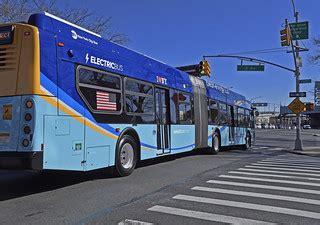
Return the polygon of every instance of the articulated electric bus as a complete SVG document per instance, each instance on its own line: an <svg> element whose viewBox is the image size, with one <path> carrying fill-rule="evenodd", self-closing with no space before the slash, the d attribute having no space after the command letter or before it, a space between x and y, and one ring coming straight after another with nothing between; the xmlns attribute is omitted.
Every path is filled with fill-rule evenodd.
<svg viewBox="0 0 320 225"><path fill-rule="evenodd" d="M218 152L222 146L240 145L247 149L251 144L254 136L251 105L243 96L222 87L186 73L149 57L103 39L98 35L47 13L32 15L27 23L4 24L0 26L0 164L2 168L19 168L41 170L62 170L87 171L114 166L117 174L121 176L129 175L133 170L138 160L142 160L199 149L205 149L214 154Z"/></svg>

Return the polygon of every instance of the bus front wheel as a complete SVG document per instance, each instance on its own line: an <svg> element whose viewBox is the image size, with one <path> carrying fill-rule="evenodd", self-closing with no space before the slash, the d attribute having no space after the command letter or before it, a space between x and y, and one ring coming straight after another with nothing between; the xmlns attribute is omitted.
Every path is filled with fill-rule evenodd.
<svg viewBox="0 0 320 225"><path fill-rule="evenodd" d="M136 165L137 161L137 150L138 148L134 138L128 135L124 135L121 139L117 147L116 152L115 173L116 176L121 176L121 177L130 175L133 171Z"/></svg>

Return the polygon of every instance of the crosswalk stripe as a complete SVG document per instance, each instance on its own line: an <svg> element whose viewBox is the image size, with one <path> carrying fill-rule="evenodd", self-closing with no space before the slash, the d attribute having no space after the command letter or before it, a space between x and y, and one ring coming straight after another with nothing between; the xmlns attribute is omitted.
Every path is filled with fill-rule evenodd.
<svg viewBox="0 0 320 225"><path fill-rule="evenodd" d="M246 175L259 176L274 177L283 178L298 179L307 180L316 181L320 181L320 179L316 178L300 177L295 176L281 175L270 174L256 173L241 172L237 171L230 171L227 173L236 174L241 174Z"/></svg>
<svg viewBox="0 0 320 225"><path fill-rule="evenodd" d="M267 149L269 147L262 146L257 148L261 149Z"/></svg>
<svg viewBox="0 0 320 225"><path fill-rule="evenodd" d="M309 211L293 209L280 207L271 206L256 204L240 202L235 201L223 200L211 198L199 197L187 195L177 195L172 198L175 199L189 201L203 203L212 204L216 205L227 206L245 209L249 209L263 211L275 213L285 214L290 215L303 217L315 219L320 219L320 213L313 212Z"/></svg>
<svg viewBox="0 0 320 225"><path fill-rule="evenodd" d="M261 198L272 199L276 200L287 201L303 203L309 204L320 205L320 200L316 200L304 198L300 198L287 196L279 195L266 194L253 192L239 191L223 189L216 188L202 187L197 186L190 189L194 190L203 191L217 193L225 194L238 195L244 196Z"/></svg>
<svg viewBox="0 0 320 225"><path fill-rule="evenodd" d="M258 163L262 164L266 164L266 165L270 164L275 165L291 165L304 166L311 167L320 165L319 163L317 164L302 163L298 163L284 162L271 162L259 161Z"/></svg>
<svg viewBox="0 0 320 225"><path fill-rule="evenodd" d="M303 169L318 170L320 171L320 168L318 167L308 167L302 166L286 165L277 165L269 164L257 163L253 163L250 165L259 166L268 166L273 167L277 166L275 167L286 168L298 168Z"/></svg>
<svg viewBox="0 0 320 225"><path fill-rule="evenodd" d="M141 221L126 219L118 223L118 225L156 225L153 223L145 222Z"/></svg>
<svg viewBox="0 0 320 225"><path fill-rule="evenodd" d="M252 166L248 165L250 166L244 166L247 168L252 168L263 169L278 170L293 171L306 172L315 173L319 173L320 175L320 171L309 170L305 169L300 169L286 168L272 167L256 166Z"/></svg>
<svg viewBox="0 0 320 225"><path fill-rule="evenodd" d="M300 158L301 159L282 159L268 158L270 159L265 159L261 161L277 162L290 162L294 163L292 162L308 163L320 163L320 161L318 161L306 159L305 160Z"/></svg>
<svg viewBox="0 0 320 225"><path fill-rule="evenodd" d="M242 168L237 169L243 171L259 172L270 173L283 174L298 175L307 176L311 176L320 177L320 174L312 174L308 173L292 172L284 171L268 170L256 169Z"/></svg>
<svg viewBox="0 0 320 225"><path fill-rule="evenodd" d="M262 221L255 220L242 218L238 217L228 216L198 211L182 209L180 208L169 207L157 205L147 209L150 211L158 212L168 214L182 216L192 218L200 219L210 221L225 223L232 224L244 224L242 225L249 224L276 224L274 223L270 223Z"/></svg>
<svg viewBox="0 0 320 225"><path fill-rule="evenodd" d="M320 162L305 162L294 160L296 161L283 160L279 161L281 160L262 160L259 162L270 163L291 163L298 164L313 165L320 165Z"/></svg>
<svg viewBox="0 0 320 225"><path fill-rule="evenodd" d="M283 150L285 148L281 148L277 147L278 148L272 148L268 150Z"/></svg>
<svg viewBox="0 0 320 225"><path fill-rule="evenodd" d="M258 181L269 182L276 183L293 184L301 185L310 186L320 187L320 183L303 182L297 181L280 180L272 179L254 178L250 177L246 177L240 176L242 177L237 176L223 175L218 176L222 178L236 179L245 180Z"/></svg>
<svg viewBox="0 0 320 225"><path fill-rule="evenodd" d="M243 187L258 188L262 189L275 190L286 191L303 193L307 194L311 194L320 195L320 191L307 189L297 188L293 188L280 186L266 185L254 184L237 182L223 181L214 180L210 180L206 182L208 183L215 184L228 185L240 187L240 186Z"/></svg>

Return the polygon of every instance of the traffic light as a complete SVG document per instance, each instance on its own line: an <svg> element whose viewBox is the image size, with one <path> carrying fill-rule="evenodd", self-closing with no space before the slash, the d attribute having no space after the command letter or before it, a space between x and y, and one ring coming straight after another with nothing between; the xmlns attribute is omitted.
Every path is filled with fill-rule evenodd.
<svg viewBox="0 0 320 225"><path fill-rule="evenodd" d="M291 42L291 38L290 29L288 25L286 25L286 27L284 29L280 30L281 38L281 46L290 46Z"/></svg>
<svg viewBox="0 0 320 225"><path fill-rule="evenodd" d="M205 66L204 71L206 75L210 77L211 72L210 63L209 65L208 61L205 60Z"/></svg>
<svg viewBox="0 0 320 225"><path fill-rule="evenodd" d="M205 66L204 63L205 65L204 60L203 60L199 62L198 71L199 76L201 76L205 74L204 70Z"/></svg>
<svg viewBox="0 0 320 225"><path fill-rule="evenodd" d="M199 76L206 75L210 77L211 71L210 65L209 64L207 60L203 60L199 62L198 71Z"/></svg>

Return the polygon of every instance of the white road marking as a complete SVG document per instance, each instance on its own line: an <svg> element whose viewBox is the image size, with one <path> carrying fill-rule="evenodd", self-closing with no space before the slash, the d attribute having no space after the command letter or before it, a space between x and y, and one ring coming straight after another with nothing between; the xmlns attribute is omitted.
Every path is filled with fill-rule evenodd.
<svg viewBox="0 0 320 225"><path fill-rule="evenodd" d="M277 147L278 148L272 148L268 150L283 150L285 148L281 148Z"/></svg>
<svg viewBox="0 0 320 225"><path fill-rule="evenodd" d="M312 211L299 210L287 208L271 206L256 204L233 201L216 199L211 198L199 197L187 195L177 195L172 198L175 199L189 201L203 203L212 204L217 205L234 207L243 209L247 209L263 211L283 214L297 216L315 219L320 219L320 213L310 212Z"/></svg>
<svg viewBox="0 0 320 225"><path fill-rule="evenodd" d="M274 147L270 147L269 146L268 151L279 151L285 149L283 148Z"/></svg>
<svg viewBox="0 0 320 225"><path fill-rule="evenodd" d="M320 175L320 171L309 170L305 169L299 169L287 168L271 167L255 166L244 166L247 168L252 168L263 169L278 170L293 171L306 172L315 173L319 173Z"/></svg>
<svg viewBox="0 0 320 225"><path fill-rule="evenodd" d="M298 168L303 169L318 170L320 171L320 167L308 167L302 166L286 165L275 165L271 164L255 163L250 164L256 166L261 166L276 167L274 166L281 168Z"/></svg>
<svg viewBox="0 0 320 225"><path fill-rule="evenodd" d="M274 224L276 223L271 223L255 220L236 217L209 213L205 212L190 210L183 209L179 208L169 207L157 205L147 209L150 211L158 212L168 214L182 216L192 218L200 219L210 221L225 223L232 224L241 224L245 225L250 224Z"/></svg>
<svg viewBox="0 0 320 225"><path fill-rule="evenodd" d="M302 158L296 159L289 159L285 158L281 159L270 158L268 159L260 160L262 161L277 162L290 162L294 163L292 162L308 163L320 163L320 161L318 161L307 159L300 159Z"/></svg>
<svg viewBox="0 0 320 225"><path fill-rule="evenodd" d="M269 165L269 164L272 165L289 165L304 166L310 167L314 166L318 166L319 165L320 167L320 164L319 163L315 164L305 163L299 163L283 162L272 162L261 161L257 162L257 163Z"/></svg>
<svg viewBox="0 0 320 225"><path fill-rule="evenodd" d="M243 171L259 172L272 173L281 174L298 175L307 176L311 176L320 177L320 174L312 174L308 173L292 172L284 171L268 170L254 169L242 168L237 169Z"/></svg>
<svg viewBox="0 0 320 225"><path fill-rule="evenodd" d="M246 180L257 181L268 182L277 183L292 184L303 185L307 186L311 186L320 187L320 183L302 182L296 181L280 180L272 179L254 178L250 177L246 177L240 176L242 177L237 176L221 175L218 177L224 178L235 179Z"/></svg>
<svg viewBox="0 0 320 225"><path fill-rule="evenodd" d="M126 219L118 223L118 225L154 225L154 223L145 222L141 221Z"/></svg>
<svg viewBox="0 0 320 225"><path fill-rule="evenodd" d="M320 205L320 200L316 200L304 198L300 198L287 196L279 195L266 194L253 192L240 191L221 189L217 188L201 187L197 186L190 189L194 190L203 191L209 192L226 194L237 195L253 197L271 199L283 201L289 201L303 203L309 204Z"/></svg>
<svg viewBox="0 0 320 225"><path fill-rule="evenodd" d="M296 179L309 180L316 181L320 181L320 179L318 178L299 177L297 176L280 175L269 174L255 173L242 172L236 171L235 171L230 171L227 173L236 174L241 174L246 175L259 176L274 177L283 178Z"/></svg>
<svg viewBox="0 0 320 225"><path fill-rule="evenodd" d="M275 162L280 163L299 163L314 164L320 164L320 162L318 161L303 160L299 159L301 160L293 159L283 159L279 160L278 158L278 160L272 159L274 160L269 159L267 160L265 159L260 161L265 162L272 162L277 163Z"/></svg>
<svg viewBox="0 0 320 225"><path fill-rule="evenodd" d="M206 182L208 183L215 184L228 185L235 186L240 187L238 186L245 187L256 188L272 190L286 191L303 193L308 194L313 194L320 195L320 191L307 189L297 188L284 187L280 186L266 185L255 184L236 182L222 181L214 180L210 180Z"/></svg>
<svg viewBox="0 0 320 225"><path fill-rule="evenodd" d="M260 149L266 149L270 147L260 146L262 147L257 147Z"/></svg>

